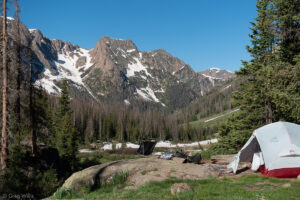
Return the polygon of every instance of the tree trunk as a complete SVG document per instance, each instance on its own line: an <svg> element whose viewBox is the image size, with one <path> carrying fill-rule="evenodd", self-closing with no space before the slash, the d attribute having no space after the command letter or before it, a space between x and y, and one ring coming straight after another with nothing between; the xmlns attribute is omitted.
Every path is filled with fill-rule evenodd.
<svg viewBox="0 0 300 200"><path fill-rule="evenodd" d="M16 47L17 61L17 95L15 108L16 116L17 127L16 128L16 140L18 144L20 143L20 139L21 123L21 54L20 50L21 46L20 25L19 16L19 9L18 0L15 0L14 4L16 6L15 19L17 23L17 31L16 29L17 35Z"/></svg>
<svg viewBox="0 0 300 200"><path fill-rule="evenodd" d="M2 169L5 169L7 166L7 118L7 28L6 9L6 0L3 0L3 75L2 102L2 144L1 157L1 161Z"/></svg>
<svg viewBox="0 0 300 200"><path fill-rule="evenodd" d="M31 138L30 142L32 154L35 158L37 151L37 146L36 142L37 138L36 131L35 114L34 101L34 93L33 76L33 63L32 65L33 59L31 54L30 65L30 70L29 91L30 92L29 97L29 104L31 123Z"/></svg>

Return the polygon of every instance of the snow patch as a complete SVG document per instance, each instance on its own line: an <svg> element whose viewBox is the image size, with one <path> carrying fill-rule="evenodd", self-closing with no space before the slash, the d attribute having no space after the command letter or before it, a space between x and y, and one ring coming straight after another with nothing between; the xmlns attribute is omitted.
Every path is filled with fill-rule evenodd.
<svg viewBox="0 0 300 200"><path fill-rule="evenodd" d="M221 92L231 87L231 84L221 89Z"/></svg>
<svg viewBox="0 0 300 200"><path fill-rule="evenodd" d="M45 76L43 78L36 81L35 84L37 87L41 86L43 88L50 94L56 94L61 92L61 89L57 86L55 85L53 81L55 78L54 79L52 74L51 76L51 72L47 69L46 70L44 73Z"/></svg>
<svg viewBox="0 0 300 200"><path fill-rule="evenodd" d="M60 90L54 83L54 81L60 81L66 79L73 81L75 84L75 86L81 87L81 86L86 88L89 93L95 98L88 88L84 85L83 80L81 76L84 72L90 68L93 64L91 60L91 56L89 54L89 50L83 48L79 48L72 52L68 52L64 49L62 49L62 53L58 53L57 56L57 60L52 60L51 62L53 66L53 68L57 68L57 74L52 74L49 69L45 69L44 76L43 78L37 81L36 80L36 85L40 84L48 93L53 94L57 94L61 91ZM85 65L80 67L76 67L76 63L79 58L80 57L86 57L86 63ZM69 55L73 52L73 56Z"/></svg>
<svg viewBox="0 0 300 200"><path fill-rule="evenodd" d="M219 78L211 76L205 74L201 74L204 76L210 79L217 79L222 80L222 78Z"/></svg>
<svg viewBox="0 0 300 200"><path fill-rule="evenodd" d="M127 73L127 77L130 77L135 76L135 72L137 72L144 71L146 75L152 77L152 75L147 71L147 67L142 64L138 58L134 57L135 63L129 63L128 66Z"/></svg>
<svg viewBox="0 0 300 200"><path fill-rule="evenodd" d="M188 143L183 143L173 144L169 141L160 141L156 143L155 147L171 148L182 147L192 146L205 145L218 142L218 139L212 139L208 140L200 141ZM103 142L102 150L112 150L113 144L110 142ZM140 145L135 143L127 142L126 144L126 148L129 148L138 149ZM80 149L79 152L84 153L90 153L95 151L96 150L84 149ZM121 149L122 147L122 143L118 142L119 143L114 143L115 147L115 149Z"/></svg>
<svg viewBox="0 0 300 200"><path fill-rule="evenodd" d="M104 144L102 148L100 149L105 150L110 150L114 149L111 147L113 146L111 142L106 142L102 143ZM137 144L132 143L128 142L126 144L126 148L139 148L139 145ZM115 145L115 149L121 149L122 147L122 143L116 143Z"/></svg>
<svg viewBox="0 0 300 200"><path fill-rule="evenodd" d="M37 29L29 29L29 32L32 33L35 31L39 30Z"/></svg>
<svg viewBox="0 0 300 200"><path fill-rule="evenodd" d="M160 101L156 96L154 92L151 88L147 86L148 87L144 88L137 89L137 93L141 96L146 100L158 102L160 102Z"/></svg>
<svg viewBox="0 0 300 200"><path fill-rule="evenodd" d="M163 88L159 88L161 89L154 91L157 93L165 93L165 90Z"/></svg>
<svg viewBox="0 0 300 200"><path fill-rule="evenodd" d="M86 149L80 149L79 152L82 153L91 153L96 152L94 150Z"/></svg>
<svg viewBox="0 0 300 200"><path fill-rule="evenodd" d="M124 102L126 105L130 105L130 102L126 99L125 98Z"/></svg>
<svg viewBox="0 0 300 200"><path fill-rule="evenodd" d="M211 76L204 74L202 74L202 75L210 80L210 83L211 81L214 87L214 82L216 79L220 80L224 80L221 78L219 78Z"/></svg>
<svg viewBox="0 0 300 200"><path fill-rule="evenodd" d="M183 143L173 144L169 141L159 141L156 145L155 147L174 148L179 147L183 147L198 146L199 144L202 145L207 145L209 144L218 142L218 139L215 138L215 139L200 141L189 143Z"/></svg>
<svg viewBox="0 0 300 200"><path fill-rule="evenodd" d="M137 144L132 143L128 142L126 144L127 149L128 148L139 148L139 145Z"/></svg>
<svg viewBox="0 0 300 200"><path fill-rule="evenodd" d="M151 55L153 58L156 54L157 56L157 52Z"/></svg>
<svg viewBox="0 0 300 200"><path fill-rule="evenodd" d="M208 70L212 70L216 71L216 73L220 72L221 69L219 68L213 67L215 68L211 68Z"/></svg>
<svg viewBox="0 0 300 200"><path fill-rule="evenodd" d="M8 20L16 20L12 17L7 17Z"/></svg>
<svg viewBox="0 0 300 200"><path fill-rule="evenodd" d="M136 49L131 49L127 50L128 54L129 53L136 51Z"/></svg>

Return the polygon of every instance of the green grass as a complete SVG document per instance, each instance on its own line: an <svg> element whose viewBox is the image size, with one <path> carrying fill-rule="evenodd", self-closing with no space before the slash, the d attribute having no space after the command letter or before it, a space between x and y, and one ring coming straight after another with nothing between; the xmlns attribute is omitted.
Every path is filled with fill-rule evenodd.
<svg viewBox="0 0 300 200"><path fill-rule="evenodd" d="M226 121L231 114L235 112L232 112L232 110L227 110L221 113L216 114L208 116L209 117L199 118L199 116L198 115L198 120L190 122L189 122L191 126L196 127L200 125L205 126L209 126L221 123ZM221 116L221 117L218 118L207 122L204 121L214 118L219 116ZM220 115L225 115L223 116Z"/></svg>
<svg viewBox="0 0 300 200"><path fill-rule="evenodd" d="M140 173L143 175L145 175L149 172L154 171L158 171L158 169L157 168L153 168L153 169L148 170L144 170Z"/></svg>
<svg viewBox="0 0 300 200"><path fill-rule="evenodd" d="M210 159L212 155L212 152L209 150L203 150L201 153L202 160L203 159Z"/></svg>
<svg viewBox="0 0 300 200"><path fill-rule="evenodd" d="M124 183L117 185L112 186L114 187L101 188L91 192L85 189L72 193L73 196L63 196L60 198L67 198L71 197L73 198L94 199L98 198L103 199L145 199L149 200L160 199L199 199L208 200L212 199L231 200L258 200L262 199L269 200L279 200L300 199L300 182L295 180L287 180L264 177L256 175L246 175L239 178L234 177L217 179L215 178L211 178L204 180L185 180L171 179L161 182L151 182L142 186L135 190L132 189L128 190L124 190ZM186 192L173 196L170 191L172 184L183 182L188 184L192 190L192 192ZM287 182L291 184L291 187L284 188L282 185ZM67 193L64 191L60 191L60 194ZM58 194L55 198L59 198Z"/></svg>
<svg viewBox="0 0 300 200"><path fill-rule="evenodd" d="M60 188L55 192L51 198L52 199L72 199L79 198L90 199L94 199L98 198L104 194L108 194L113 193L120 187L122 187L130 173L126 172L122 172L118 174L107 180L104 180L99 189L94 189L90 187L83 187L77 190L73 189L68 190L61 188Z"/></svg>

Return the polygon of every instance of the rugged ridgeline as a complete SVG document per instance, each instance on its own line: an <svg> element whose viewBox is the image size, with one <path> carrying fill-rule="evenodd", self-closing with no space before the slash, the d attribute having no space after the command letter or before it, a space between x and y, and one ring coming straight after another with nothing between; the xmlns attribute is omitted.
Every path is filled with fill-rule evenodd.
<svg viewBox="0 0 300 200"><path fill-rule="evenodd" d="M23 25L21 26L22 38L28 45L31 42L33 52L35 79L35 85L41 85L49 94L59 94L61 83L63 79L67 79L71 87L71 94L76 98L92 99L96 101L119 102L129 105L142 104L147 105L151 104L172 109L183 107L198 97L207 93L217 86L223 85L226 82L234 77L233 73L216 68L212 68L201 72L196 72L187 64L163 50L156 50L149 52L141 52L131 40L123 40L106 37L100 38L94 48L90 50L85 49L73 44L56 39L50 39L45 36L38 29L28 29ZM13 20L8 20L12 24Z"/></svg>

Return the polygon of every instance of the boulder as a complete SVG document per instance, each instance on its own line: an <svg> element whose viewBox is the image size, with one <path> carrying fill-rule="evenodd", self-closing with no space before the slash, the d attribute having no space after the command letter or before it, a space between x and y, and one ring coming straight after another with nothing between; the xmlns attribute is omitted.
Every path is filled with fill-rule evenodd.
<svg viewBox="0 0 300 200"><path fill-rule="evenodd" d="M70 176L65 182L62 187L67 189L74 188L78 188L82 186L92 186L96 187L101 186L104 180L109 180L115 175L124 172L130 173L126 181L126 182L136 188L140 187L139 186L151 181L162 181L170 178L170 176L183 179L205 179L212 175L217 176L220 171L223 170L224 166L207 163L201 165L197 165L190 163L183 164L172 161L167 160L159 159L155 156L150 156L150 157L128 160L122 160L93 166L77 172ZM150 172L145 174L144 173L145 171Z"/></svg>
<svg viewBox="0 0 300 200"><path fill-rule="evenodd" d="M171 194L174 195L175 195L182 192L190 192L192 191L190 187L185 183L176 183L172 185L171 188Z"/></svg>
<svg viewBox="0 0 300 200"><path fill-rule="evenodd" d="M73 174L65 181L62 187L68 189L74 188L77 189L82 186L93 186L101 183L101 180L98 179L106 179L120 172L116 170L110 170L109 174L105 176L104 178L103 173L107 167L108 168L111 164L112 165L118 162L110 162L112 163L107 163L93 166L80 171Z"/></svg>

